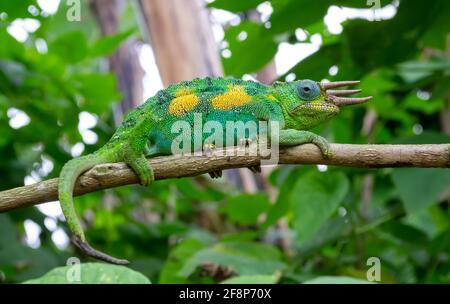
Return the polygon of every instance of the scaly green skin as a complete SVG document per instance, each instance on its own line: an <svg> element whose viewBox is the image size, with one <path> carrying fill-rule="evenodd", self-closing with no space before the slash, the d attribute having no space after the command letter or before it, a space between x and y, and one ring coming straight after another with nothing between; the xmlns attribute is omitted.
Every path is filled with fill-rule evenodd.
<svg viewBox="0 0 450 304"><path fill-rule="evenodd" d="M59 198L63 212L70 228L74 235L76 245L89 255L112 263L125 264L127 260L118 260L95 250L88 245L74 209L72 195L74 184L78 176L99 163L124 161L133 169L138 176L142 185L150 185L154 179L153 170L144 157L160 154L171 154L170 148L173 140L177 135L171 132L171 126L176 121L183 120L193 124L194 113L202 113L202 123L212 120L219 121L225 130L225 121L278 121L280 126L279 141L280 145L296 145L306 143L315 143L327 158L330 154L329 145L325 139L305 130L307 130L329 119L339 112L339 108L331 102L326 101L326 92L317 84L311 81L283 83L277 82L271 87L256 82L232 79L207 77L179 83L159 92L129 114L106 145L92 154L71 160L63 167L59 181ZM308 92L298 92L310 85ZM202 133L202 144L207 136Z"/></svg>

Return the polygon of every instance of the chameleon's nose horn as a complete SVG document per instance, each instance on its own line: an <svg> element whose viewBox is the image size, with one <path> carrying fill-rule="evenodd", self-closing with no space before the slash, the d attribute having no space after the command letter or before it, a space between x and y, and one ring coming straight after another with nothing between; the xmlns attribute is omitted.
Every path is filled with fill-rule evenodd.
<svg viewBox="0 0 450 304"><path fill-rule="evenodd" d="M373 98L372 96L364 97L352 97L354 98L348 97L340 97L332 95L328 95L328 100L332 102L337 106L341 106L357 104L364 103L372 99Z"/></svg>
<svg viewBox="0 0 450 304"><path fill-rule="evenodd" d="M355 81L344 81L326 82L322 82L320 83L320 87L324 90L346 86L355 85L360 83L361 82L357 80Z"/></svg>
<svg viewBox="0 0 450 304"><path fill-rule="evenodd" d="M347 86L355 85L361 82L357 80L355 81L344 81L326 82L322 82L319 84L322 90L326 92L326 97L327 101L331 102L337 106L341 106L357 104L363 103L368 101L372 99L372 96L364 97L345 97L354 94L362 92L358 89L330 90L332 89Z"/></svg>
<svg viewBox="0 0 450 304"><path fill-rule="evenodd" d="M351 90L328 90L325 92L329 95L338 96L346 96L359 93L361 92L361 89L353 89Z"/></svg>

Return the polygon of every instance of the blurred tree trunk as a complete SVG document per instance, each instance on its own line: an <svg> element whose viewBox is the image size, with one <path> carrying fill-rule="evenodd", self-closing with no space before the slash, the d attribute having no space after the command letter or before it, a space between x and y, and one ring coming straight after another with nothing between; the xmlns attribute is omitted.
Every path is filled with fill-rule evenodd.
<svg viewBox="0 0 450 304"><path fill-rule="evenodd" d="M223 73L217 46L212 33L207 12L201 0L140 0L141 9L146 23L150 41L155 54L156 60L164 86L184 80L189 80L197 77L214 76L222 76Z"/></svg>
<svg viewBox="0 0 450 304"><path fill-rule="evenodd" d="M122 118L122 114L135 107L143 102L143 85L142 81L144 73L139 61L139 56L137 46L138 41L134 38L128 38L109 58L109 68L117 77L119 90L123 93L123 98L120 105L119 113L115 113L115 118L116 124L120 124ZM125 0L110 0L107 4L101 0L90 0L90 8L98 23L103 36L108 36L116 34L119 28L119 18L125 6Z"/></svg>
<svg viewBox="0 0 450 304"><path fill-rule="evenodd" d="M213 76L224 76L218 48L212 33L208 12L202 0L140 0L141 9L146 25L147 31L164 86L198 77ZM254 178L243 169L226 170L227 177L235 184L242 187L246 192L253 192L257 189Z"/></svg>
<svg viewBox="0 0 450 304"><path fill-rule="evenodd" d="M450 135L450 92L445 98L444 96L445 107L440 113L440 117L442 129L444 133ZM448 34L447 37L447 47L446 54L449 59L450 57L450 34Z"/></svg>

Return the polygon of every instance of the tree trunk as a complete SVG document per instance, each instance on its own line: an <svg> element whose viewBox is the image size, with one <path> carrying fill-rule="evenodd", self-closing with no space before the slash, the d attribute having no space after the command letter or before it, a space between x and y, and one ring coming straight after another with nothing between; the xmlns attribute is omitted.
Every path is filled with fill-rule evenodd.
<svg viewBox="0 0 450 304"><path fill-rule="evenodd" d="M144 73L139 61L139 56L137 46L138 41L134 38L128 38L109 58L109 67L112 72L116 74L118 81L119 90L123 93L123 98L120 107L120 113L115 113L115 119L117 124L121 124L122 114L137 106L143 102L143 85L142 81ZM120 15L125 5L125 0L113 0L109 1L107 6L103 0L90 0L90 4L91 10L96 18L103 36L109 36L118 33Z"/></svg>
<svg viewBox="0 0 450 304"><path fill-rule="evenodd" d="M156 60L161 76L164 85L166 86L170 84L199 77L212 76L222 76L223 73L217 46L213 36L209 22L208 13L201 0L140 0L142 12L148 31L150 41L155 54Z"/></svg>

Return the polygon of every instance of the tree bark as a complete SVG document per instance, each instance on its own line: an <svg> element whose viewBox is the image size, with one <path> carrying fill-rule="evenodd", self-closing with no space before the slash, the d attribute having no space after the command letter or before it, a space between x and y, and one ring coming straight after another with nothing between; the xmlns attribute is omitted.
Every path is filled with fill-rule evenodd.
<svg viewBox="0 0 450 304"><path fill-rule="evenodd" d="M151 45L153 49L162 80L165 86L185 80L190 80L197 77L214 76L222 76L223 72L217 46L213 36L209 22L207 10L205 9L202 1L198 0L140 0L141 9L146 24Z"/></svg>

